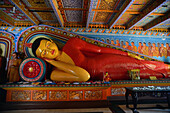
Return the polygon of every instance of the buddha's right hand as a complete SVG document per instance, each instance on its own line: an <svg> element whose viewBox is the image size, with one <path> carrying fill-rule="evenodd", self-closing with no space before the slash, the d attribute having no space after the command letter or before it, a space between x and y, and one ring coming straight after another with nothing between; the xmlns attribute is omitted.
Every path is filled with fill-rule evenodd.
<svg viewBox="0 0 170 113"><path fill-rule="evenodd" d="M53 61L52 59L42 58L46 61L49 62L49 63Z"/></svg>

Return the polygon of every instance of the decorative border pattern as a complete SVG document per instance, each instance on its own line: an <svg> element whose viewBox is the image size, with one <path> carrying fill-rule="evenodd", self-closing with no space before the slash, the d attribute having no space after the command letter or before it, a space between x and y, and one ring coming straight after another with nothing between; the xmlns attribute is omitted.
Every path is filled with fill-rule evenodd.
<svg viewBox="0 0 170 113"><path fill-rule="evenodd" d="M5 52L5 56L7 60L7 64L6 62L7 65L6 65L8 68L9 61L11 58L11 54L12 56L13 51L15 51L15 45L14 41L15 37L14 35L5 31L0 31L0 43L6 44L4 45L6 46L5 50L6 48Z"/></svg>
<svg viewBox="0 0 170 113"><path fill-rule="evenodd" d="M106 35L113 34L118 34L133 35L137 35L142 36L140 35L149 36L161 36L159 37L164 36L170 36L170 33L168 32L158 32L148 31L144 31L128 30L113 29L109 29L95 28L87 28L89 29L83 28L62 28L65 30L76 33L86 33L84 34L89 33L94 33L96 34L97 32L97 35L104 34L108 34Z"/></svg>

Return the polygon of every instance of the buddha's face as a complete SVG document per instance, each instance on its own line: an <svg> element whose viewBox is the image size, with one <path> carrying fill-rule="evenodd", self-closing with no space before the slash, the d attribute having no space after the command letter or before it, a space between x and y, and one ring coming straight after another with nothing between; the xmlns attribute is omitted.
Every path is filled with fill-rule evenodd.
<svg viewBox="0 0 170 113"><path fill-rule="evenodd" d="M40 44L36 51L36 55L39 57L43 58L52 59L56 58L59 54L59 51L57 46L52 40L48 41L50 40L41 40Z"/></svg>

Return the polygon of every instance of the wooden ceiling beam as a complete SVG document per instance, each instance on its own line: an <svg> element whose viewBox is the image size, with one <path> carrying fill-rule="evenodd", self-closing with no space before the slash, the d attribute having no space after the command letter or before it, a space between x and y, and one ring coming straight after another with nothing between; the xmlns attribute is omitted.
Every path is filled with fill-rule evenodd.
<svg viewBox="0 0 170 113"><path fill-rule="evenodd" d="M82 16L82 21L85 27L86 24L87 18L87 15L88 17L87 12L89 10L83 10L82 13L83 13ZM89 0L84 0L83 3L83 7L84 9L88 9Z"/></svg>
<svg viewBox="0 0 170 113"><path fill-rule="evenodd" d="M21 11L35 24L38 25L40 23L38 19L30 12L29 11L27 7L19 0L11 0L12 3Z"/></svg>
<svg viewBox="0 0 170 113"><path fill-rule="evenodd" d="M92 9L92 11L101 12L106 12L113 13L117 13L120 11L116 10L111 10L97 9ZM84 11L88 11L88 9L80 8L59 8L59 10L75 10ZM128 10L124 13L135 14L140 14L143 12L135 11L128 11ZM165 14L161 13L153 13L150 15L158 15L162 16ZM45 7L44 10L46 10ZM34 9L36 8L31 8ZM39 10L38 7L37 9ZM29 7L29 9L30 9L30 8ZM41 9L40 8L40 10L41 10ZM49 8L49 10L50 10L50 9Z"/></svg>
<svg viewBox="0 0 170 113"><path fill-rule="evenodd" d="M59 9L59 4L58 6L57 0L49 0L52 7L59 22L62 28L63 26L64 28L64 22L63 18Z"/></svg>
<svg viewBox="0 0 170 113"><path fill-rule="evenodd" d="M101 12L109 12L114 13L112 12L118 13L120 11L116 10L109 10L97 9L92 9L92 11Z"/></svg>
<svg viewBox="0 0 170 113"><path fill-rule="evenodd" d="M60 10L75 10L84 11L88 11L88 9L80 8L57 8Z"/></svg>
<svg viewBox="0 0 170 113"><path fill-rule="evenodd" d="M111 29L119 19L126 11L129 7L133 4L134 0L126 0L124 4L122 6L119 11L114 17L111 21L109 25L110 27L109 28Z"/></svg>
<svg viewBox="0 0 170 113"><path fill-rule="evenodd" d="M13 8L15 6L13 5L0 5L0 8Z"/></svg>
<svg viewBox="0 0 170 113"><path fill-rule="evenodd" d="M53 8L43 7L28 7L29 10L43 10L41 11L46 10L53 10Z"/></svg>
<svg viewBox="0 0 170 113"><path fill-rule="evenodd" d="M11 26L15 26L14 25L15 20L8 15L2 11L0 9L0 20L1 20L5 23Z"/></svg>
<svg viewBox="0 0 170 113"><path fill-rule="evenodd" d="M149 30L167 21L170 21L170 11L168 11L164 16L160 16L147 24L142 28L145 30Z"/></svg>
<svg viewBox="0 0 170 113"><path fill-rule="evenodd" d="M86 29L88 29L90 21L90 18L92 10L93 2L95 1L91 0L90 1L89 7L87 20L86 25Z"/></svg>
<svg viewBox="0 0 170 113"><path fill-rule="evenodd" d="M128 10L124 13L135 14L142 14L142 12L134 11L128 11ZM152 13L149 15L157 15L162 16L166 14L162 13Z"/></svg>
<svg viewBox="0 0 170 113"><path fill-rule="evenodd" d="M139 15L133 20L129 22L128 23L126 27L128 29L132 29L135 25L146 17L153 13L158 7L161 7L166 0L157 0L159 1L156 0L154 1L153 1L152 5L150 5L142 11L143 12Z"/></svg>

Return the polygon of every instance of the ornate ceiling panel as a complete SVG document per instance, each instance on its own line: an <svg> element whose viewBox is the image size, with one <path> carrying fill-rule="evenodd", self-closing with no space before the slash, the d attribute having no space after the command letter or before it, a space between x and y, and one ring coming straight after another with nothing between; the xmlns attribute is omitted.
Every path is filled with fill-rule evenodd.
<svg viewBox="0 0 170 113"><path fill-rule="evenodd" d="M125 23L133 17L133 15L128 13L124 13L120 19L119 19L115 25L122 25L123 27L124 23Z"/></svg>
<svg viewBox="0 0 170 113"><path fill-rule="evenodd" d="M111 13L102 12L98 12L94 21L95 22L104 22L109 18L110 14Z"/></svg>
<svg viewBox="0 0 170 113"><path fill-rule="evenodd" d="M44 7L42 8L47 7L46 2L47 4L47 0L25 0L27 1L23 0L24 3L29 7L40 7L38 8Z"/></svg>
<svg viewBox="0 0 170 113"><path fill-rule="evenodd" d="M36 14L36 18L37 16L39 20L44 21L50 21L54 20L55 15L54 17L54 14L52 17L52 13L48 12L34 12L33 12L35 16ZM55 18L55 19L56 19L57 18Z"/></svg>
<svg viewBox="0 0 170 113"><path fill-rule="evenodd" d="M12 19L15 21L29 21L29 20L26 16L25 14L24 14L12 5L12 3L7 0L1 0L0 5L4 7L0 7L0 10L4 13L8 15L10 18L11 16L11 20Z"/></svg>
<svg viewBox="0 0 170 113"><path fill-rule="evenodd" d="M0 8L0 10L4 12L15 20L20 21L29 21L29 19L22 13L17 9L13 10L13 8Z"/></svg>
<svg viewBox="0 0 170 113"><path fill-rule="evenodd" d="M58 23L57 18L55 16L51 6L48 0L23 0L24 4L28 7L29 7L29 9L38 19L38 21L39 19L41 23L47 22L56 23L54 22Z"/></svg>
<svg viewBox="0 0 170 113"><path fill-rule="evenodd" d="M83 8L83 0L62 0L63 6L65 8Z"/></svg>
<svg viewBox="0 0 170 113"><path fill-rule="evenodd" d="M153 11L153 13L142 20L137 24L135 25L138 26L145 26L147 24L160 16L163 16L165 12L166 13L169 9L170 5L170 1L166 1L168 2L164 2L161 7L158 8ZM163 24L161 24L165 26L164 27L167 25L167 27L168 25L167 23L166 25L167 22ZM163 28L163 26L160 27ZM169 28L170 26L170 24L169 26Z"/></svg>
<svg viewBox="0 0 170 113"><path fill-rule="evenodd" d="M0 20L10 25L15 26L20 22L20 24L31 25L35 25L44 24L61 27L84 27L88 28L91 27L97 28L95 27L111 28L109 29L116 28L133 29L139 28L145 30L155 29L159 28L170 29L169 19L170 17L170 0L8 0L1 0L0 5Z"/></svg>
<svg viewBox="0 0 170 113"><path fill-rule="evenodd" d="M70 10L72 11L66 10L65 12L67 19L68 22L82 22L82 11L74 11Z"/></svg>
<svg viewBox="0 0 170 113"><path fill-rule="evenodd" d="M149 1L150 0L144 0L138 1L140 0L135 0L133 3L127 10L120 18L115 25L123 25L128 24L129 21L134 19L143 8Z"/></svg>
<svg viewBox="0 0 170 113"><path fill-rule="evenodd" d="M99 7L99 9L106 9L110 10L114 9L115 3L116 5L117 0L101 0Z"/></svg>

